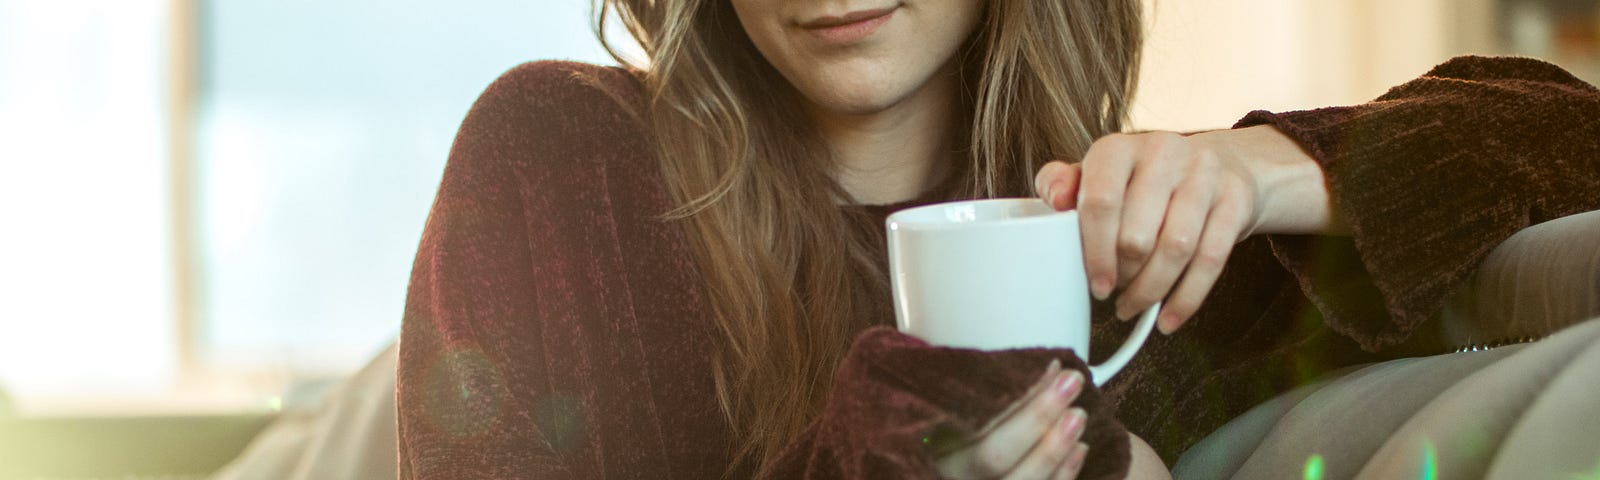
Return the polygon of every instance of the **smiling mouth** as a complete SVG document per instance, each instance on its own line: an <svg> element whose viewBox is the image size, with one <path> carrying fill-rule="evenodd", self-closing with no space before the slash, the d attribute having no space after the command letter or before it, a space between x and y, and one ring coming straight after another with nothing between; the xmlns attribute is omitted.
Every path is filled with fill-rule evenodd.
<svg viewBox="0 0 1600 480"><path fill-rule="evenodd" d="M843 45L859 42L869 36L890 19L900 6L896 6L888 8L850 12L842 16L825 16L799 23L798 27L828 44Z"/></svg>

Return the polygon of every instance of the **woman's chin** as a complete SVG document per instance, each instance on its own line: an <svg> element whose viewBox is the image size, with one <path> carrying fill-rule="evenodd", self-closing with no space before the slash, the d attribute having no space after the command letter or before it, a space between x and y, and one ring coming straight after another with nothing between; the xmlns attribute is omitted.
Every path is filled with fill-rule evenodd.
<svg viewBox="0 0 1600 480"><path fill-rule="evenodd" d="M927 97L917 94L930 89L938 79L937 68L897 68L892 65L873 64L869 65L823 65L811 71L805 77L792 82L809 103L822 111L842 115L868 115L880 113L909 102L913 97Z"/></svg>
<svg viewBox="0 0 1600 480"><path fill-rule="evenodd" d="M861 89L859 90L835 91L817 95L807 95L807 99L813 106L822 111L833 114L842 115L870 115L880 113L891 108L902 101L906 95L886 89Z"/></svg>

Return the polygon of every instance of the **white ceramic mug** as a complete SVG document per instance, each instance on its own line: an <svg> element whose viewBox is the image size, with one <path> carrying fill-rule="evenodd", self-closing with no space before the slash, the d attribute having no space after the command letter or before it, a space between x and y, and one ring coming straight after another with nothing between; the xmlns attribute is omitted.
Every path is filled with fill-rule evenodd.
<svg viewBox="0 0 1600 480"><path fill-rule="evenodd" d="M898 329L935 345L990 350L1042 347L1072 349L1087 362L1089 358L1090 304L1077 211L1057 212L1035 197L951 202L901 210L887 219L890 272ZM1145 341L1155 323L1159 303L1143 313L1130 339L1104 363L1089 367L1096 385L1101 385L1123 368Z"/></svg>

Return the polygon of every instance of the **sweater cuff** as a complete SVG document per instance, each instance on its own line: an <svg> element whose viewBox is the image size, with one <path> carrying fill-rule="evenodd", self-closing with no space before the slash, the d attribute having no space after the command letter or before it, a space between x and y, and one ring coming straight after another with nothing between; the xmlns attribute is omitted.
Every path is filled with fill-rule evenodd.
<svg viewBox="0 0 1600 480"><path fill-rule="evenodd" d="M1329 326L1372 351L1404 341L1417 327L1432 317L1499 243L1527 225L1596 208L1597 162L1600 92L1552 64L1524 58L1459 57L1362 105L1285 113L1251 112L1237 126L1272 125L1300 144L1322 166L1333 205L1353 234L1347 239L1271 236L1274 252L1299 281L1307 296L1320 308Z"/></svg>
<svg viewBox="0 0 1600 480"><path fill-rule="evenodd" d="M1446 198L1463 185L1481 185L1480 172L1438 169L1438 163L1421 157L1450 149L1434 143L1448 138L1430 139L1427 127L1397 134L1362 120L1378 107L1370 104L1362 107L1335 107L1287 113L1250 112L1234 128L1271 124L1301 145L1324 169L1332 205L1350 228L1350 237L1303 235L1268 235L1276 259L1296 278L1301 289L1332 330L1357 342L1365 350L1374 351L1403 342L1422 324L1432 317L1461 282L1469 277L1476 262L1484 253L1462 249L1491 248L1493 243L1463 241L1459 238L1503 238L1515 231L1483 231L1499 227L1493 222L1475 222L1470 218L1442 218L1480 201Z"/></svg>
<svg viewBox="0 0 1600 480"><path fill-rule="evenodd" d="M942 438L967 439L1024 394L1038 381L1052 359L1061 361L1062 369L1078 369L1089 379L1088 366L1069 349L1029 349L989 351L936 347L886 327L872 327L858 336L835 376L833 390L821 414L797 441L791 443L757 478L850 479L902 478L937 479L929 446ZM1125 478L1131 461L1127 430L1113 415L1112 408L1092 385L1086 384L1074 403L1089 415L1081 440L1091 447L1078 478L1088 480Z"/></svg>

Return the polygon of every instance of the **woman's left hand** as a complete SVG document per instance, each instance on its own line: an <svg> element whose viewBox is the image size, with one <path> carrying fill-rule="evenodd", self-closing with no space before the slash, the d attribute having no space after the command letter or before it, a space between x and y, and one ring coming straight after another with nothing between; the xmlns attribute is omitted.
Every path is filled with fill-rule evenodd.
<svg viewBox="0 0 1600 480"><path fill-rule="evenodd" d="M1165 298L1157 328L1169 335L1195 313L1220 275L1235 243L1254 233L1326 233L1340 230L1330 207L1321 167L1296 144L1271 125L1187 135L1169 132L1112 135L1096 140L1080 163L1050 162L1037 173L1035 185L1042 198L1056 210L1078 209L1087 274L1094 297L1106 299L1115 287L1122 290L1116 304L1118 318L1128 319Z"/></svg>

